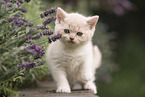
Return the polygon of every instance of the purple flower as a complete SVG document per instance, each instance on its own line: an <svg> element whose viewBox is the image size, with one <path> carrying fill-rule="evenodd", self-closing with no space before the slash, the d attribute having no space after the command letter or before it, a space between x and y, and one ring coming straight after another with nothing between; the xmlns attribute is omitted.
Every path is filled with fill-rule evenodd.
<svg viewBox="0 0 145 97"><path fill-rule="evenodd" d="M51 43L52 41L50 37L48 37L48 42Z"/></svg>
<svg viewBox="0 0 145 97"><path fill-rule="evenodd" d="M58 39L61 38L62 35L59 33L56 35Z"/></svg>
<svg viewBox="0 0 145 97"><path fill-rule="evenodd" d="M10 18L9 17L8 22L12 22L14 19L15 18Z"/></svg>
<svg viewBox="0 0 145 97"><path fill-rule="evenodd" d="M20 3L17 1L14 2L19 6L20 6Z"/></svg>
<svg viewBox="0 0 145 97"><path fill-rule="evenodd" d="M32 68L36 67L37 63L36 65L36 62L22 62L21 64L16 67L21 68L28 70Z"/></svg>
<svg viewBox="0 0 145 97"><path fill-rule="evenodd" d="M36 29L34 28L33 26L30 30L32 31Z"/></svg>
<svg viewBox="0 0 145 97"><path fill-rule="evenodd" d="M44 64L43 60L42 62L39 62L38 65L43 65Z"/></svg>
<svg viewBox="0 0 145 97"><path fill-rule="evenodd" d="M23 0L19 0L19 3L23 4L24 3Z"/></svg>
<svg viewBox="0 0 145 97"><path fill-rule="evenodd" d="M53 31L49 30L50 31L45 30L39 35L52 35L53 33Z"/></svg>
<svg viewBox="0 0 145 97"><path fill-rule="evenodd" d="M31 1L32 0L25 0L26 3L27 1L27 3Z"/></svg>
<svg viewBox="0 0 145 97"><path fill-rule="evenodd" d="M41 18L45 18L45 17L41 12L40 16Z"/></svg>
<svg viewBox="0 0 145 97"><path fill-rule="evenodd" d="M29 21L25 18L23 17L21 18L24 22L28 22Z"/></svg>
<svg viewBox="0 0 145 97"><path fill-rule="evenodd" d="M33 44L28 48L34 49L38 48L39 45L37 44Z"/></svg>
<svg viewBox="0 0 145 97"><path fill-rule="evenodd" d="M20 19L15 18L17 19L14 19L13 23L12 21L12 26L15 24L19 26L20 28L24 23L25 22L18 20Z"/></svg>
<svg viewBox="0 0 145 97"><path fill-rule="evenodd" d="M55 37L51 37L51 39L54 43L56 40L56 38Z"/></svg>
<svg viewBox="0 0 145 97"><path fill-rule="evenodd" d="M27 10L23 7L22 7L19 9L23 12L27 12Z"/></svg>
<svg viewBox="0 0 145 97"><path fill-rule="evenodd" d="M16 24L19 24L20 23L19 19L17 19L15 20Z"/></svg>
<svg viewBox="0 0 145 97"><path fill-rule="evenodd" d="M62 35L58 33L59 34L52 36L54 37L48 37L48 42L51 43L53 41L54 42L59 39L60 39Z"/></svg>
<svg viewBox="0 0 145 97"><path fill-rule="evenodd" d="M32 35L30 34L24 37L27 39L31 39L32 37Z"/></svg>
<svg viewBox="0 0 145 97"><path fill-rule="evenodd" d="M16 0L12 0L12 1L16 3Z"/></svg>
<svg viewBox="0 0 145 97"><path fill-rule="evenodd" d="M40 26L36 26L37 29L49 29L49 26L45 26L44 25Z"/></svg>
<svg viewBox="0 0 145 97"><path fill-rule="evenodd" d="M34 55L34 59L37 59L42 57L43 55L44 53L45 55L44 50L44 49L38 46L40 45L37 44L32 44L29 48L25 49L29 51L30 50L32 51L27 53L29 53Z"/></svg>
<svg viewBox="0 0 145 97"><path fill-rule="evenodd" d="M27 23L26 25L30 27L34 26L33 25L32 23Z"/></svg>
<svg viewBox="0 0 145 97"><path fill-rule="evenodd" d="M26 43L32 44L32 41L28 40L26 40Z"/></svg>
<svg viewBox="0 0 145 97"><path fill-rule="evenodd" d="M46 18L44 17L47 16L51 14L56 12L56 9L54 8L50 8L52 9L47 10L40 14L41 19L42 18Z"/></svg>
<svg viewBox="0 0 145 97"><path fill-rule="evenodd" d="M37 39L41 38L41 35L36 35L31 38L33 39Z"/></svg>
<svg viewBox="0 0 145 97"><path fill-rule="evenodd" d="M7 3L7 7L11 8L13 6L9 3Z"/></svg>
<svg viewBox="0 0 145 97"><path fill-rule="evenodd" d="M25 49L25 53L28 54L36 55L37 53L34 49L26 48Z"/></svg>
<svg viewBox="0 0 145 97"><path fill-rule="evenodd" d="M57 17L53 16L48 18L42 23L45 25L49 24L50 23L56 19L56 18Z"/></svg>
<svg viewBox="0 0 145 97"><path fill-rule="evenodd" d="M48 15L56 12L56 9L54 8L50 8L52 9L47 10Z"/></svg>
<svg viewBox="0 0 145 97"><path fill-rule="evenodd" d="M11 0L4 0L5 2L9 2Z"/></svg>
<svg viewBox="0 0 145 97"><path fill-rule="evenodd" d="M19 14L16 15L19 17L21 17L21 15Z"/></svg>
<svg viewBox="0 0 145 97"><path fill-rule="evenodd" d="M46 11L44 11L44 15L47 16L48 14L48 12Z"/></svg>
<svg viewBox="0 0 145 97"><path fill-rule="evenodd" d="M19 10L16 8L12 11L15 12Z"/></svg>

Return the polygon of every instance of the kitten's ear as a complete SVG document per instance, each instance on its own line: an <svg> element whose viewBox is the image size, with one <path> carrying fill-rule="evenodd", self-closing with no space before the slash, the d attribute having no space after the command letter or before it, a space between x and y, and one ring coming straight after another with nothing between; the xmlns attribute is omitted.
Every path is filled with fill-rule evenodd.
<svg viewBox="0 0 145 97"><path fill-rule="evenodd" d="M59 23L65 19L63 18L65 18L67 13L62 9L59 7L57 9L57 14L56 12L57 16L57 19Z"/></svg>
<svg viewBox="0 0 145 97"><path fill-rule="evenodd" d="M91 16L87 22L89 25L91 30L94 26L95 27L96 24L99 18L99 16L93 16L92 18Z"/></svg>

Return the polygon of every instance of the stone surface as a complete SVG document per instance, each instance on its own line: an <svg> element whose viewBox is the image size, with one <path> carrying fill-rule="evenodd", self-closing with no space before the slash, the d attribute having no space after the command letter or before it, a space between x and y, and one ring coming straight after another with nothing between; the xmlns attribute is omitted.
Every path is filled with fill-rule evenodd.
<svg viewBox="0 0 145 97"><path fill-rule="evenodd" d="M38 84L35 88L34 86L30 88L31 87L20 90L21 94L21 97L98 97L98 96L91 93L91 91L87 90L78 89L81 87L77 85L75 88L75 89L72 90L72 93L56 93L55 91L56 87L54 82L51 80L46 80L44 81L37 81L37 85Z"/></svg>

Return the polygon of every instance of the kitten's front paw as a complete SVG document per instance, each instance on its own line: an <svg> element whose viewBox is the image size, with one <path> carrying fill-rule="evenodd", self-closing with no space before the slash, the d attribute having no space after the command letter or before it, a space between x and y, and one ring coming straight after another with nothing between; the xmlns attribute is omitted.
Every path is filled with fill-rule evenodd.
<svg viewBox="0 0 145 97"><path fill-rule="evenodd" d="M67 93L71 93L71 91L69 87L63 86L59 86L61 87L57 87L59 88L55 91L58 92Z"/></svg>
<svg viewBox="0 0 145 97"><path fill-rule="evenodd" d="M89 82L84 85L84 89L89 89L90 90L95 94L97 94L97 92L95 84L93 82Z"/></svg>

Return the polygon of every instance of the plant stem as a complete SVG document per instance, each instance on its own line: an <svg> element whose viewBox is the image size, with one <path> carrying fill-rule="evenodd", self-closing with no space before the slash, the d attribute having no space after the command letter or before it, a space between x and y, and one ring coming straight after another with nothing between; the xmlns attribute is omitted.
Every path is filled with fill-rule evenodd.
<svg viewBox="0 0 145 97"><path fill-rule="evenodd" d="M37 17L31 20L29 21L31 22L41 17Z"/></svg>

